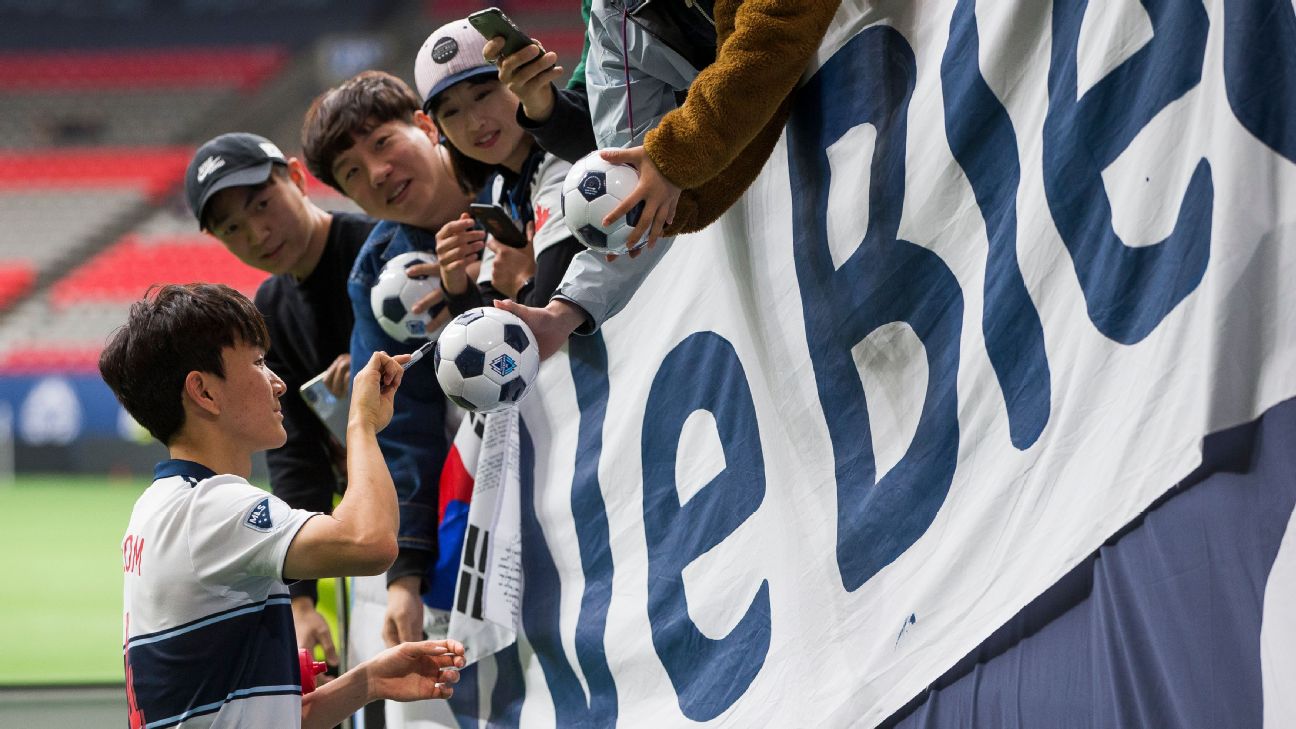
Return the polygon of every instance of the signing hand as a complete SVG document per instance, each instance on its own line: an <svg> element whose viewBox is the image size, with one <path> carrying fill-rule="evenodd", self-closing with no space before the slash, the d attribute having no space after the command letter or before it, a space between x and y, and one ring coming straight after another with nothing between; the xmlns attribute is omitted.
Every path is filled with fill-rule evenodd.
<svg viewBox="0 0 1296 729"><path fill-rule="evenodd" d="M607 226L614 220L627 214L642 201L644 206L638 222L626 240L632 259L639 254L639 240L647 230L648 236L645 246L652 248L666 226L673 221L681 190L662 174L642 146L625 149L610 149L599 152L603 159L611 163L629 164L638 170L639 182L629 196L603 219L602 224Z"/></svg>
<svg viewBox="0 0 1296 729"><path fill-rule="evenodd" d="M349 414L349 425L360 424L375 433L382 430L391 419L393 412L393 396L401 381L403 373L402 364L409 359L410 355L400 355L393 358L382 352L375 352L370 361L356 376Z"/></svg>

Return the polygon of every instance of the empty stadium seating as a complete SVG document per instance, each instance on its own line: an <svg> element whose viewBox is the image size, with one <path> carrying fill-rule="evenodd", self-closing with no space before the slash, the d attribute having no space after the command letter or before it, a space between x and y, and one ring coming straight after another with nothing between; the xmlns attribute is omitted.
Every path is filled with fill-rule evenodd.
<svg viewBox="0 0 1296 729"><path fill-rule="evenodd" d="M136 50L42 53L0 53L0 146L11 148L78 145L165 145L179 140L205 117L237 102L239 95L251 91L277 71L287 56L283 49L271 46L206 49Z"/></svg>
<svg viewBox="0 0 1296 729"><path fill-rule="evenodd" d="M127 307L152 284L201 280L228 283L250 295L266 275L240 263L198 230L180 195L183 172L194 147L211 129L210 120L239 105L283 68L290 55L286 46L243 44L239 46L0 52L0 221L0 373L61 371L92 372L104 339L124 320ZM565 66L574 67L583 37L576 5L559 5L543 0L512 0L498 3L525 29L560 54ZM408 29L416 48L426 30L491 4L474 0L451 0L426 5L428 27ZM356 211L352 202L312 178L307 191L322 208ZM292 123L281 130L267 132L291 139Z"/></svg>
<svg viewBox="0 0 1296 729"><path fill-rule="evenodd" d="M153 283L220 279L250 293L265 275L241 264L196 231L177 195L193 146L193 132L207 117L233 105L279 70L287 57L285 49L274 46L218 48L139 49L54 52L0 53L0 221L0 372L92 370L106 334L123 321L127 305ZM130 234L85 262L76 258L88 244L141 218L185 221L143 236ZM41 280L55 284L22 301ZM146 215L155 207L162 215Z"/></svg>

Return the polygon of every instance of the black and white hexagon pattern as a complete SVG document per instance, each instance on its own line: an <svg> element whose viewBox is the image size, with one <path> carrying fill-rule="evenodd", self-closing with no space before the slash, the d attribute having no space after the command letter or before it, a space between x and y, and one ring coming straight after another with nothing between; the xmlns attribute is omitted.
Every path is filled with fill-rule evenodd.
<svg viewBox="0 0 1296 729"><path fill-rule="evenodd" d="M418 251L400 254L389 260L381 271L377 280L370 290L370 302L375 319L387 335L400 342L420 341L433 338L440 332L439 328L429 329L444 309L443 303L422 314L411 314L408 309L425 296L440 289L439 277L434 275L408 276L407 269L411 266L423 263L435 263L437 258L433 254Z"/></svg>
<svg viewBox="0 0 1296 729"><path fill-rule="evenodd" d="M638 173L629 165L608 163L595 151L573 165L565 179L562 189L561 206L564 219L573 234L582 244L598 253L622 254L626 252L626 241L642 211L642 205L638 205L623 218L608 226L603 226L601 220L630 195L638 182Z"/></svg>
<svg viewBox="0 0 1296 729"><path fill-rule="evenodd" d="M466 312L450 322L439 338L433 359L439 384L450 399L466 409L478 412L492 412L509 407L523 398L535 380L539 365L539 353L533 334L521 319L505 311L489 307L484 307Z"/></svg>

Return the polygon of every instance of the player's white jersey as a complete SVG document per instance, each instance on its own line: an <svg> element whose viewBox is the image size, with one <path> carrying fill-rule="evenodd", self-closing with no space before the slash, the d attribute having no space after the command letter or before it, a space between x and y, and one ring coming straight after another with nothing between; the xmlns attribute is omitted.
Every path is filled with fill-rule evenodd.
<svg viewBox="0 0 1296 729"><path fill-rule="evenodd" d="M289 596L282 578L283 562L293 537L313 512L299 511L234 475L217 475L200 463L172 459L157 465L154 483L137 499L123 543L126 682L132 729L175 727L299 727L301 704L300 674Z"/></svg>

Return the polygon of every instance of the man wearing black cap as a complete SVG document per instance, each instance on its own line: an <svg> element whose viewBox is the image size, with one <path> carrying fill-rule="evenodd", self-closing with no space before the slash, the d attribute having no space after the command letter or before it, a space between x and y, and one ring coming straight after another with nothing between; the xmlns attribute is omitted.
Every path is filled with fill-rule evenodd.
<svg viewBox="0 0 1296 729"><path fill-rule="evenodd" d="M350 381L349 341L354 320L345 284L356 257L375 222L364 216L322 210L306 196L307 171L297 158L287 158L270 140L249 133L229 133L213 138L197 150L185 175L186 198L202 230L216 238L242 262L273 275L259 286L254 305L264 317L274 346L266 353L266 363L288 386L281 400L287 439L285 446L267 452L272 492L294 508L330 513L334 494L341 491L345 471L335 467L345 462L343 448L302 400L299 387L323 371L329 388L338 396L346 395ZM310 579L289 586L298 646L312 650L322 646L328 663L335 668L339 660L327 625L316 609L316 582Z"/></svg>

